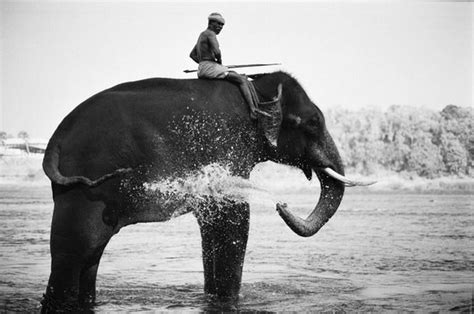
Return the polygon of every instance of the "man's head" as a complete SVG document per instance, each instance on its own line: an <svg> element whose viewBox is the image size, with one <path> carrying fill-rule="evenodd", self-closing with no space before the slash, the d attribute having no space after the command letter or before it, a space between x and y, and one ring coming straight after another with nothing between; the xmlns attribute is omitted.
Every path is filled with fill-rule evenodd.
<svg viewBox="0 0 474 314"><path fill-rule="evenodd" d="M219 34L223 27L225 23L225 21L221 14L219 13L211 13L208 17L208 28L217 34Z"/></svg>

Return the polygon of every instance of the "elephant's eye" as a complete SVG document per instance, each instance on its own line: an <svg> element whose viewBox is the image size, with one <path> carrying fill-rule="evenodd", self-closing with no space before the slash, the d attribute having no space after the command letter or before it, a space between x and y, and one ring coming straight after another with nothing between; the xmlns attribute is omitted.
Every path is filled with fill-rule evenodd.
<svg viewBox="0 0 474 314"><path fill-rule="evenodd" d="M310 126L317 126L319 122L317 118L318 117L313 117L307 121L307 125Z"/></svg>
<svg viewBox="0 0 474 314"><path fill-rule="evenodd" d="M316 127L324 127L325 125L325 120L323 115L321 114L315 114L308 120L309 124Z"/></svg>
<svg viewBox="0 0 474 314"><path fill-rule="evenodd" d="M317 134L323 125L320 120L318 116L313 116L304 123L304 129L307 133L312 134Z"/></svg>

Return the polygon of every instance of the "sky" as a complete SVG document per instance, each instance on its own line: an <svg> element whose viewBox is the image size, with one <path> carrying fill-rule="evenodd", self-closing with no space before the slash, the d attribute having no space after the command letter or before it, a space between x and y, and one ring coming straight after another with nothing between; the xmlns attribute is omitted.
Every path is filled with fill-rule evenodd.
<svg viewBox="0 0 474 314"><path fill-rule="evenodd" d="M207 16L212 12L220 12L227 21L223 31L218 35L224 64L277 63L282 65L265 68L238 69L242 74L283 70L294 76L305 89L309 96L323 111L336 106L358 109L369 106L384 108L394 104L427 107L437 111L448 105L473 106L473 3L466 1L291 1L232 1L209 2L197 1L79 1L16 1L0 0L0 74L0 130L16 136L20 130L28 131L30 137L49 138L63 118L80 103L96 93L120 83L154 77L195 78L195 74L184 74L183 70L197 68L188 55L200 34L207 26Z"/></svg>

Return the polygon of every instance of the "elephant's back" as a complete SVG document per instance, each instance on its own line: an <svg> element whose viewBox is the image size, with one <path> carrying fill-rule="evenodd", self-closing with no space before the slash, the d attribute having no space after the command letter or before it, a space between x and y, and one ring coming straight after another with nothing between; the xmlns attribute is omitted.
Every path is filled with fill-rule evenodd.
<svg viewBox="0 0 474 314"><path fill-rule="evenodd" d="M104 92L109 91L136 92L150 92L160 90L178 90L191 87L195 85L199 85L199 79L183 79L161 78L149 78L140 80L121 83L104 91Z"/></svg>
<svg viewBox="0 0 474 314"><path fill-rule="evenodd" d="M218 79L214 80L206 79L183 79L161 78L150 78L141 80L122 83L103 91L103 93L128 93L138 95L153 95L180 94L191 95L205 94L209 95L210 92L218 90L224 92L223 95L236 89L236 86L228 81Z"/></svg>
<svg viewBox="0 0 474 314"><path fill-rule="evenodd" d="M160 152L160 138L166 138L167 129L172 120L189 113L202 111L217 112L236 110L236 114L246 114L247 107L240 108L234 104L240 102L240 93L237 87L227 81L161 79L156 78L120 84L96 94L79 105L62 121L50 142L60 143L61 150L59 164L60 168L64 175L85 175L93 178L113 170L118 167L128 167L153 161L157 157L155 152ZM101 173L95 173L96 169Z"/></svg>

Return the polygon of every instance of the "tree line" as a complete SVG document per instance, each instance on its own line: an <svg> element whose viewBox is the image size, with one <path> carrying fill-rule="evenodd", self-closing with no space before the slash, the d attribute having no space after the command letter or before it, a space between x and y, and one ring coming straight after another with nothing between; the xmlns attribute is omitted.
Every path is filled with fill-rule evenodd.
<svg viewBox="0 0 474 314"><path fill-rule="evenodd" d="M473 173L474 138L473 131L473 109L449 105L439 112L424 108L394 105L384 110L371 108L353 110L334 108L325 112L326 124L340 151L344 163L349 171L367 175L374 174L381 170L386 170L398 172L416 173L419 177L434 178L447 175L467 176Z"/></svg>
<svg viewBox="0 0 474 314"><path fill-rule="evenodd" d="M13 138L14 136L4 131L0 131L0 140L4 140L9 138ZM19 133L18 131L17 137L23 139L29 139L29 135L28 132L24 131L20 131Z"/></svg>

